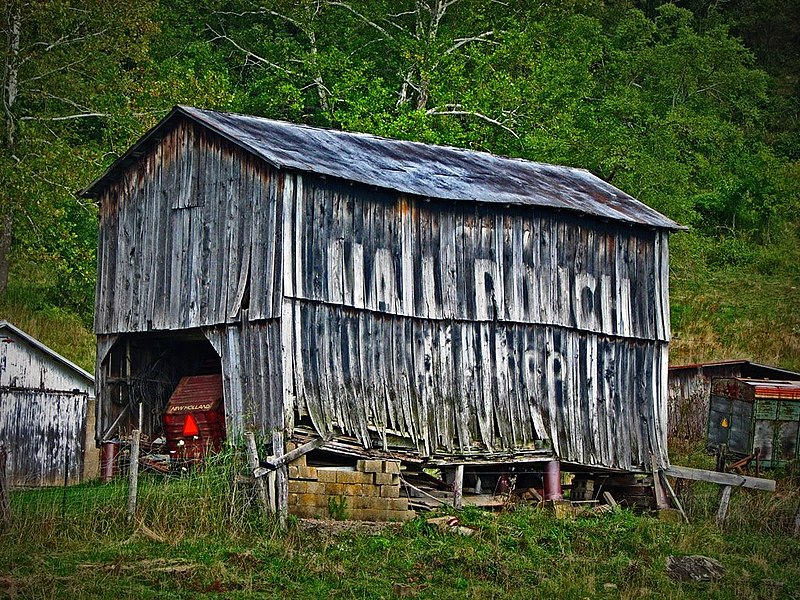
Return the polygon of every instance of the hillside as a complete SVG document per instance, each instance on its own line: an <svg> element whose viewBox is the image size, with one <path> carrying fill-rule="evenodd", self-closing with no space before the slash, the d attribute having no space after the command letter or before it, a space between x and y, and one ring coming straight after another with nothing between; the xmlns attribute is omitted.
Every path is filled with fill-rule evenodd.
<svg viewBox="0 0 800 600"><path fill-rule="evenodd" d="M75 195L177 102L323 126L464 147L587 169L691 229L673 236L671 249L672 363L740 357L800 370L800 195L797 7L785 0L764 7L743 3L576 2L533 6L520 0L502 3L473 0L407 2L406 11L380 2L229 3L146 0L121 6L100 1L47 0L33 4L10 3L1 19L4 48L2 141L0 147L0 314L87 369L93 369L91 325L95 274L96 208Z"/></svg>

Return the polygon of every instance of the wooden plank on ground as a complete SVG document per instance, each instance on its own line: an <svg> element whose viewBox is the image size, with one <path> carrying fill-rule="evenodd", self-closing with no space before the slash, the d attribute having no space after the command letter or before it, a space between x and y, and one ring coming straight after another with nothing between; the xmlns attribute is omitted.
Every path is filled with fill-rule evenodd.
<svg viewBox="0 0 800 600"><path fill-rule="evenodd" d="M667 475L678 478L710 482L726 486L741 487L770 491L775 491L776 485L774 480L738 475L672 465L663 471Z"/></svg>

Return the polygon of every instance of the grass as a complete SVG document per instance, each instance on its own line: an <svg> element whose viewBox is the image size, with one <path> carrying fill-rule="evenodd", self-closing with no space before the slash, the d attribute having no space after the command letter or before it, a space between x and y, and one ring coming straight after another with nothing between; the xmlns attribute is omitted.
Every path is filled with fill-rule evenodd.
<svg viewBox="0 0 800 600"><path fill-rule="evenodd" d="M800 372L800 248L790 242L764 250L752 263L741 265L725 265L709 266L705 261L688 258L690 251L684 246L692 240L680 235L672 239L672 249L676 254L670 276L672 329L673 337L670 346L670 364L674 365L716 360L744 358Z"/></svg>
<svg viewBox="0 0 800 600"><path fill-rule="evenodd" d="M32 286L20 287L11 282L6 292L0 296L0 320L6 320L16 326L87 371L93 374L95 367L96 339L90 328L74 313L36 300L37 290Z"/></svg>
<svg viewBox="0 0 800 600"><path fill-rule="evenodd" d="M336 520L314 525L291 517L288 532L277 532L272 522L259 514L249 489L230 483L240 457L230 455L200 472L173 479L144 474L141 479L139 512L134 522L125 518L126 486L123 480L108 485L88 484L70 488L18 491L12 494L13 524L0 538L0 597L29 598L377 598L578 598L800 598L800 539L790 535L792 522L776 516L792 514L799 498L797 480L790 474L783 478L777 495L738 490L734 493L730 519L722 531L713 524L718 489L699 485L681 491L692 518L692 525L669 523L623 510L560 520L545 510L519 506L496 514L469 508L458 514L461 522L478 530L473 538L446 533L427 525L424 518L382 528L353 528ZM702 554L720 560L727 570L723 579L710 583L683 583L672 581L663 570L667 555ZM683 465L691 461L691 454L681 458Z"/></svg>

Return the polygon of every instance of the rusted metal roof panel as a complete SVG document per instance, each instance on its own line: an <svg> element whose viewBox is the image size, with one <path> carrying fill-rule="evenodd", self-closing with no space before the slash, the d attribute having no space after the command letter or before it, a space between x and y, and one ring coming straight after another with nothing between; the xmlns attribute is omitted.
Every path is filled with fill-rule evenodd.
<svg viewBox="0 0 800 600"><path fill-rule="evenodd" d="M715 379L712 385L712 395L720 395L750 401L767 398L782 399L795 399L800 400L800 383L796 381L788 381L761 379L752 379L737 377Z"/></svg>
<svg viewBox="0 0 800 600"><path fill-rule="evenodd" d="M488 153L312 127L256 117L178 106L83 193L95 198L121 169L141 156L144 147L171 127L171 120L181 115L205 126L278 168L314 173L424 197L456 201L471 201L495 204L544 207L574 212L609 220L672 230L683 229L680 225L585 170L496 156Z"/></svg>

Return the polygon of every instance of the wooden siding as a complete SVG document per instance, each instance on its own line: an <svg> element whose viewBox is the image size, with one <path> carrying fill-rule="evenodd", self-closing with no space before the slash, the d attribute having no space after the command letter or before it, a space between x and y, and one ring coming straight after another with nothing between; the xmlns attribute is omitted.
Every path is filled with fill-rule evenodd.
<svg viewBox="0 0 800 600"><path fill-rule="evenodd" d="M668 231L608 222L547 209L432 201L327 178L276 170L210 133L182 123L111 184L102 197L96 327L101 342L118 333L201 328L222 359L228 433L235 439L246 429L291 428L294 417L308 415L321 433L336 427L370 445L375 436L402 435L425 456L527 448L538 439L549 439L562 460L592 465L626 468L646 466L652 452L658 464L666 464L666 371L669 334Z"/></svg>
<svg viewBox="0 0 800 600"><path fill-rule="evenodd" d="M102 198L98 258L98 275L95 332L104 334L156 330L169 330L239 322L241 308L248 308L252 319L270 319L280 314L280 266L276 266L276 249L280 248L277 214L280 210L282 174L265 168L260 160L189 124L178 126L108 189Z"/></svg>
<svg viewBox="0 0 800 600"><path fill-rule="evenodd" d="M284 303L285 348L291 348L284 369L290 376L286 399L300 414L309 415L317 430L324 433L337 428L360 439L366 447L388 435L409 438L423 456L534 448L534 440L549 439L560 459L583 464L630 468L649 464L651 451L661 463L666 461L665 430L667 345L603 337L566 328L512 323L416 319L297 300Z"/></svg>
<svg viewBox="0 0 800 600"><path fill-rule="evenodd" d="M205 334L221 358L223 373L223 391L225 402L226 422L228 438L234 440L240 439L245 430L258 431L265 434L276 428L283 430L284 425L283 382L281 352L281 335L280 320L250 322L245 313L243 323L205 330Z"/></svg>
<svg viewBox="0 0 800 600"><path fill-rule="evenodd" d="M80 482L83 469L83 458L88 395L83 393L30 390L14 390L0 389L0 440L4 440L10 452L10 481L13 486L31 486L64 485L65 469L68 483Z"/></svg>
<svg viewBox="0 0 800 600"><path fill-rule="evenodd" d="M284 179L285 205L283 231L284 296L397 315L428 319L449 319L556 325L612 336L664 341L669 339L668 263L667 232L605 224L560 213L484 206L474 204L430 202L297 175Z"/></svg>
<svg viewBox="0 0 800 600"><path fill-rule="evenodd" d="M529 448L536 439L549 439L561 459L584 464L629 468L649 464L651 452L659 463L666 464L666 370L669 333L667 233L652 230L613 226L558 213L432 202L297 175L285 178L283 223L284 313L284 371L288 380L285 402L310 418L321 433L337 427L370 445L370 438L388 433L411 439L422 455Z"/></svg>
<svg viewBox="0 0 800 600"><path fill-rule="evenodd" d="M0 388L73 391L78 390L94 395L94 385L92 381L38 348L33 347L24 339L7 329L0 333L0 338L9 341L0 341Z"/></svg>

